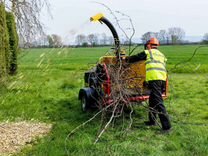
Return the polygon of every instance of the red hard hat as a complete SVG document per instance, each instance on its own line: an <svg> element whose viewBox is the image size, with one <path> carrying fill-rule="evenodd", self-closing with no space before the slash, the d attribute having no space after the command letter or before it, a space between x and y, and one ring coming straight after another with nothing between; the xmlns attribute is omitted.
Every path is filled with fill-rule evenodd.
<svg viewBox="0 0 208 156"><path fill-rule="evenodd" d="M159 46L159 42L157 38L150 38L150 39L147 44L155 45Z"/></svg>

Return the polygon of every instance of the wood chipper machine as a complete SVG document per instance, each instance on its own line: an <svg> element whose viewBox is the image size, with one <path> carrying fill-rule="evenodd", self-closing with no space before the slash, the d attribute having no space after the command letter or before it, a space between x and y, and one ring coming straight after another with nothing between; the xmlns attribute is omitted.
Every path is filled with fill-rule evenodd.
<svg viewBox="0 0 208 156"><path fill-rule="evenodd" d="M118 35L116 30L109 20L104 17L103 14L97 14L89 19L93 22L99 21L97 22L103 23L109 28L113 36L114 40L115 47L113 50L114 54L109 56L109 55L101 57L97 65L93 68L85 72L84 77L85 86L81 89L80 89L78 98L80 101L82 110L85 111L93 107L105 107L113 103L115 99L114 95L115 96L119 96L120 92L124 93L125 97L123 100L126 104L134 102L140 102L148 100L150 92L145 84L145 76L146 72L145 67L145 61L139 61L135 63L129 64L125 61L126 56L125 51L120 47L120 43ZM168 86L166 81L166 86L163 92L163 97L166 98L167 94Z"/></svg>

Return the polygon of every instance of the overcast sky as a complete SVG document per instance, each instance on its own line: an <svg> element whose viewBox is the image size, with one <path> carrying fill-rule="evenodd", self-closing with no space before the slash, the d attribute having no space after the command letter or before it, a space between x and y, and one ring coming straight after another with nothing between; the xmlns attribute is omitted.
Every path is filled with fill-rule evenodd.
<svg viewBox="0 0 208 156"><path fill-rule="evenodd" d="M156 32L162 29L167 29L170 27L180 27L184 29L187 36L203 36L208 30L208 0L97 0L97 2L104 3L114 11L118 10L119 11L125 13L131 17L136 30L135 38L140 38L143 33L150 31ZM115 22L107 9L103 6L92 1L84 0L49 0L51 4L51 10L53 17L53 19L48 18L48 16L44 15L43 18L46 28L48 34L53 34L51 33L59 34L67 40L81 33L87 34L92 33L100 33L105 32L109 35L111 35L107 28L105 26L98 23L90 23L89 20L90 17L98 13L102 13L109 19L114 23ZM122 23L125 29L129 23L126 21ZM123 34L119 32L119 36Z"/></svg>

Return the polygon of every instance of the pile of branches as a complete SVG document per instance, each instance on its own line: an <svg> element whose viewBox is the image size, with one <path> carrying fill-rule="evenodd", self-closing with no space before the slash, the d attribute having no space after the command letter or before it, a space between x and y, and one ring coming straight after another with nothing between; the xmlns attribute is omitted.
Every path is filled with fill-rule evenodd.
<svg viewBox="0 0 208 156"><path fill-rule="evenodd" d="M109 81L110 87L110 93L107 98L103 95L102 90L101 92L98 85L97 88L99 88L95 91L98 93L97 101L96 102L98 106L97 106L101 111L102 115L101 116L101 129L94 143L98 143L97 142L112 122L113 121L117 118L121 117L125 114L125 110L128 109L130 113L129 115L130 121L128 128L131 128L131 126L133 122L132 118L133 108L132 104L129 100L132 93L138 94L138 90L139 92L141 90L138 88L129 89L132 80L134 79L130 77L130 74L132 74L132 72L130 68L127 64L123 65L124 64L117 64L113 65L110 65L106 66L108 74L110 78L110 83ZM101 79L107 75L100 76L102 75L98 74L97 75L98 80L101 76Z"/></svg>
<svg viewBox="0 0 208 156"><path fill-rule="evenodd" d="M124 64L120 62L121 63L114 64L110 64L105 66L107 70L108 75L110 78L110 82L108 82L110 85L110 94L106 96L103 92L102 89L102 85L105 85L106 78L106 74L101 70L99 68L103 69L103 65L97 65L97 69L95 70L100 70L100 72L97 71L95 75L92 76L97 78L100 82L97 86L93 86L96 91L96 97L93 97L96 102L96 107L99 111L92 117L88 120L77 127L69 133L65 141L67 141L69 137L73 135L79 129L87 124L97 117L101 116L101 126L97 136L94 142L95 145L99 140L103 134L114 121L119 118L120 119L127 115L129 116L129 121L127 126L124 130L128 130L131 128L133 121L132 117L132 113L134 112L133 104L130 100L130 99L133 94L142 96L142 89L143 84L135 84L135 79L144 79L144 77L143 76L139 77L134 72L129 64L125 63Z"/></svg>

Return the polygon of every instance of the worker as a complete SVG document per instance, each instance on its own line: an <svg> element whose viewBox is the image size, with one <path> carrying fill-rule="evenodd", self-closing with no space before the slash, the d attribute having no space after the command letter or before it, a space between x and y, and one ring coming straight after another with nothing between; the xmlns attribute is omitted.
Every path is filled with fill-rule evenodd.
<svg viewBox="0 0 208 156"><path fill-rule="evenodd" d="M163 132L169 132L171 128L170 120L163 102L162 93L165 88L164 88L166 85L167 73L166 69L165 64L167 60L165 56L158 50L159 42L156 38L151 38L145 45L145 50L139 54L127 57L126 60L129 63L133 63L141 60L145 60L146 70L146 82L150 91L149 102L149 112L148 117L149 115L149 120L144 123L148 126L152 126L156 125L156 115L158 114L162 127Z"/></svg>

